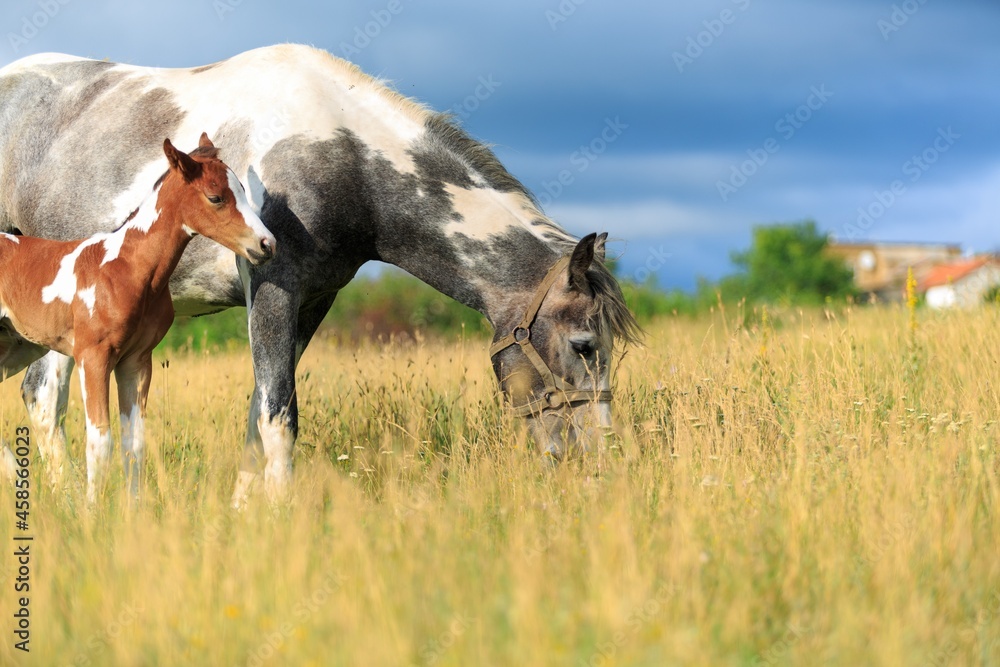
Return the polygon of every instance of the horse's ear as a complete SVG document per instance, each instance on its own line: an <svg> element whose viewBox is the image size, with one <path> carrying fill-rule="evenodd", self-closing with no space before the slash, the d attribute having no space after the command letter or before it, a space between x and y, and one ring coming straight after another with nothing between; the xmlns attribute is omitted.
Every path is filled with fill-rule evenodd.
<svg viewBox="0 0 1000 667"><path fill-rule="evenodd" d="M194 181L201 173L201 164L192 158L187 154L175 148L168 138L164 142L163 148L171 169L179 171L186 182Z"/></svg>
<svg viewBox="0 0 1000 667"><path fill-rule="evenodd" d="M595 244L597 237L596 233L591 233L580 240L573 251L568 268L568 280L570 288L583 292L589 292L589 286L586 274L594 259L595 253Z"/></svg>
<svg viewBox="0 0 1000 667"><path fill-rule="evenodd" d="M210 139L206 132L203 132L200 137L199 142L199 148L215 148L214 144Z"/></svg>
<svg viewBox="0 0 1000 667"><path fill-rule="evenodd" d="M606 258L606 243L608 236L607 231L597 235L594 249L595 255L603 264Z"/></svg>

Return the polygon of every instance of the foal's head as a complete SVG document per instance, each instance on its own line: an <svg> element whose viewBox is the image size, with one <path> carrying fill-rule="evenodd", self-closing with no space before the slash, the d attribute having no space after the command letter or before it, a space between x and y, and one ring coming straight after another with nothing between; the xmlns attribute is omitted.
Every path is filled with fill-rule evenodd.
<svg viewBox="0 0 1000 667"><path fill-rule="evenodd" d="M604 244L607 235L590 234L579 241L572 251L554 263L533 293L519 295L512 310L498 326L491 352L494 366L503 391L509 396L516 414L527 418L533 435L546 452L558 458L575 449L587 450L612 427L610 374L614 341L635 342L641 331L625 303L619 285L604 263Z"/></svg>
<svg viewBox="0 0 1000 667"><path fill-rule="evenodd" d="M273 257L276 249L275 239L249 205L242 185L232 170L217 157L218 150L203 132L197 149L188 154L177 150L167 138L164 142L164 151L169 163L169 169L162 183L159 195L159 207L169 205L188 234L200 234L217 242L256 265L265 263Z"/></svg>

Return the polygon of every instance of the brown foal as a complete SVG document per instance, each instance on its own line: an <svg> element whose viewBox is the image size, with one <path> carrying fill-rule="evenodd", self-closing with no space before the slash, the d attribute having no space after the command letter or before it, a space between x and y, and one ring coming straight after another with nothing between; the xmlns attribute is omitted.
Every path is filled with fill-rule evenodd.
<svg viewBox="0 0 1000 667"><path fill-rule="evenodd" d="M151 373L151 354L173 322L174 314L168 282L186 246L195 234L203 234L257 265L270 260L276 249L275 239L252 210L236 175L219 159L213 144L204 133L196 150L189 154L179 151L166 139L163 148L170 167L144 202L116 231L70 242L0 234L0 321L29 342L73 357L78 365L86 417L87 498L93 503L105 480L111 452L109 386L112 370L117 380L121 421L121 451L128 489L133 497L137 495L144 454L144 418ZM0 381L3 376L4 343L0 340ZM63 461L52 461L57 477L62 472Z"/></svg>

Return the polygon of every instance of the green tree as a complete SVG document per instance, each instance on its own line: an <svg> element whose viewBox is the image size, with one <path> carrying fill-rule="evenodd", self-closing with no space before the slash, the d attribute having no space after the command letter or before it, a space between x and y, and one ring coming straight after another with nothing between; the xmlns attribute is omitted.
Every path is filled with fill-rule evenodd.
<svg viewBox="0 0 1000 667"><path fill-rule="evenodd" d="M805 305L822 303L827 298L844 298L855 293L852 270L841 260L827 255L824 251L828 244L828 238L818 231L814 222L810 220L791 224L762 225L754 227L751 246L747 251L732 253L731 260L741 270L737 274L723 278L718 287L725 299L732 300L744 297L753 302L776 302Z"/></svg>

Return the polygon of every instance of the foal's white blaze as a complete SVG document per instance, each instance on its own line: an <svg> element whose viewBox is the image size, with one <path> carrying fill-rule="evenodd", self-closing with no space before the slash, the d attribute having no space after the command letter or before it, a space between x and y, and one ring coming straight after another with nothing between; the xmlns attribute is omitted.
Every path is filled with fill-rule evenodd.
<svg viewBox="0 0 1000 667"><path fill-rule="evenodd" d="M93 317L96 297L94 284L91 287L79 290L77 294L78 298L86 305L91 316Z"/></svg>
<svg viewBox="0 0 1000 667"><path fill-rule="evenodd" d="M275 246L275 239L254 211L247 199L243 186L232 169L228 169L228 184L230 189L233 193L237 210L243 217L246 224L259 238L268 240L273 250Z"/></svg>

